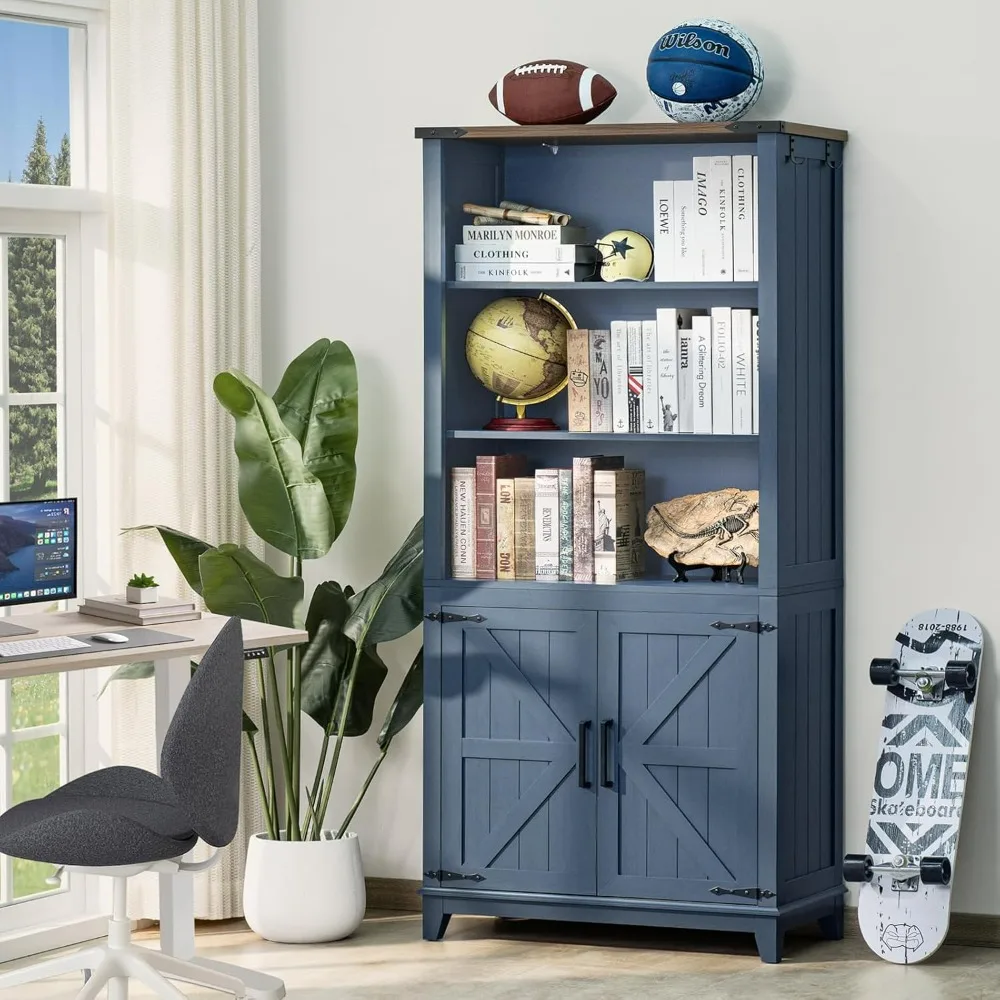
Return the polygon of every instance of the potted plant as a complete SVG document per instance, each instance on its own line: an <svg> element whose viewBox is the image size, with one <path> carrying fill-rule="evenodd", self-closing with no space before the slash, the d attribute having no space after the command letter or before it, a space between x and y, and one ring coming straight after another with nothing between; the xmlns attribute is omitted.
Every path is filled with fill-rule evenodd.
<svg viewBox="0 0 1000 1000"><path fill-rule="evenodd" d="M158 586L154 578L145 574L134 574L126 584L126 600L130 603L140 604L155 603L158 599Z"/></svg>
<svg viewBox="0 0 1000 1000"><path fill-rule="evenodd" d="M422 620L423 543L421 518L376 580L359 591L331 580L317 586L307 603L302 571L304 560L323 557L344 530L351 508L356 478L357 376L354 358L345 344L321 339L291 363L272 397L240 371L225 371L214 380L215 396L235 420L235 448L239 461L239 500L249 525L262 540L288 556L288 573L279 572L242 545L213 545L172 528L152 524L131 530L156 529L186 580L212 612L307 629L309 644L256 662L260 726L243 716L263 808L265 829L250 840L244 891L244 913L251 928L269 940L298 943L337 940L355 931L365 912L365 892L359 840L349 826L396 737L422 705L422 650L410 665L376 739L379 752L345 816L328 825L327 814L345 739L361 736L371 729L376 698L389 672L379 654L379 645L410 633ZM301 737L304 715L321 728L322 744L316 768L308 778L302 771ZM149 669L131 665L121 670L122 677L143 676Z"/></svg>

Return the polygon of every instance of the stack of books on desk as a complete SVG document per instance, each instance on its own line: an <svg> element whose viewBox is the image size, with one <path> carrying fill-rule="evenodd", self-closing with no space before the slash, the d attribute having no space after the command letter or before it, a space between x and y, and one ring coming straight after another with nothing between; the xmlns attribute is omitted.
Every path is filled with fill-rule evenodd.
<svg viewBox="0 0 1000 1000"><path fill-rule="evenodd" d="M175 598L162 597L154 603L138 604L127 602L125 595L111 595L85 599L80 603L79 612L86 615L132 625L152 625L199 619L201 615L194 603Z"/></svg>

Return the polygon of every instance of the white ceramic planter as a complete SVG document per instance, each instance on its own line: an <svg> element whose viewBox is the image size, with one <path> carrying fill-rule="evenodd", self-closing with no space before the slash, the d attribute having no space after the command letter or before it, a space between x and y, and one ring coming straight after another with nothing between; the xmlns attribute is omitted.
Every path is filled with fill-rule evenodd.
<svg viewBox="0 0 1000 1000"><path fill-rule="evenodd" d="M126 591L126 598L128 603L143 604L156 603L158 599L158 587L139 587L127 586Z"/></svg>
<svg viewBox="0 0 1000 1000"><path fill-rule="evenodd" d="M342 840L329 839L299 842L275 841L262 834L255 835L249 842L243 894L244 916L250 928L264 939L275 942L300 944L335 941L351 935L360 925L365 911L366 897L360 845L356 834L348 832Z"/></svg>

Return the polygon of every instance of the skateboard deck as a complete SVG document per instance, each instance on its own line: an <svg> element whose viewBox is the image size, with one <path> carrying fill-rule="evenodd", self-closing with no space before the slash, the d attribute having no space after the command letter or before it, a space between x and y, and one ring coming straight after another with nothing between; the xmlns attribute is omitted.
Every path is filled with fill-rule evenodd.
<svg viewBox="0 0 1000 1000"><path fill-rule="evenodd" d="M968 613L952 609L935 609L913 616L898 634L892 659L872 661L871 681L887 686L865 852L845 858L845 879L861 882L857 919L866 942L875 953L895 964L912 964L928 958L943 944L950 921L951 882L958 845L966 778L978 692L983 638L980 624Z"/></svg>

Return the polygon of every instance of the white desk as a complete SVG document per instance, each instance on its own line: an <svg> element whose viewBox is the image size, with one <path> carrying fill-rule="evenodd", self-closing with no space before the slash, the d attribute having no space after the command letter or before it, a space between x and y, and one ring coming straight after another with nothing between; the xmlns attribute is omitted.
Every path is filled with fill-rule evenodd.
<svg viewBox="0 0 1000 1000"><path fill-rule="evenodd" d="M200 619L159 625L158 630L188 637L194 641L126 649L112 645L85 653L0 663L0 680L23 676L114 666L135 660L155 662L156 742L159 749L178 703L190 678L190 661L206 651L226 619L220 616L206 615ZM161 947L164 952L189 960L195 957L193 902L193 874L160 875L160 927ZM15 636L1 642L21 639L115 631L137 627L71 612L17 617L15 622L38 630L38 636ZM242 621L244 649L302 643L308 639L307 632L248 621ZM249 996L255 1000L278 1000L285 996L284 984L275 977L205 959L196 959L204 964L236 976L246 982Z"/></svg>

